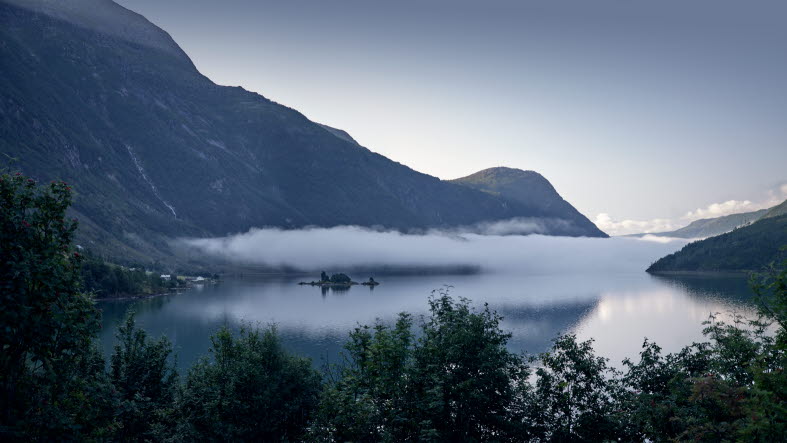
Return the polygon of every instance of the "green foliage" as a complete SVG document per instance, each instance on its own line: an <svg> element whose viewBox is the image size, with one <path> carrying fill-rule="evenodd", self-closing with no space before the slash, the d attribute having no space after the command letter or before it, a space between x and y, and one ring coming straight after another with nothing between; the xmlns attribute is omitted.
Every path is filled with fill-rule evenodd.
<svg viewBox="0 0 787 443"><path fill-rule="evenodd" d="M522 409L517 402L528 373L524 360L505 349L510 335L499 329L500 317L486 307L480 312L471 309L467 300L455 301L445 294L430 299L430 315L420 324L420 338L414 339L411 316L402 313L394 326L387 326L379 321L374 327L362 326L353 332L347 345L348 361L323 393L318 416L311 431L313 436L333 441L483 440L509 440L522 430L517 414Z"/></svg>
<svg viewBox="0 0 787 443"><path fill-rule="evenodd" d="M88 252L84 254L81 270L82 281L85 289L95 294L97 298L113 298L127 296L149 295L164 292L170 289L185 285L185 283L175 278L168 280L163 280L158 272L151 272L141 268L128 268L108 263L101 258Z"/></svg>
<svg viewBox="0 0 787 443"><path fill-rule="evenodd" d="M751 285L760 299L761 315L775 327L775 335L764 334L760 323L756 324L756 338L761 344L761 350L752 361L750 367L753 374L753 382L751 392L745 407L747 415L741 434L745 439L768 441L787 440L787 365L787 260L778 268L773 268L767 273L755 278Z"/></svg>
<svg viewBox="0 0 787 443"><path fill-rule="evenodd" d="M343 273L339 273L337 274L332 274L330 278L330 282L332 283L339 284L348 284L352 282L351 278L347 275Z"/></svg>
<svg viewBox="0 0 787 443"><path fill-rule="evenodd" d="M91 342L99 328L99 315L89 296L79 292L80 255L72 249L72 239L77 222L64 219L71 200L71 188L62 181L39 187L33 179L17 174L0 174L0 295L2 302L0 313L0 392L3 407L0 417L0 432L6 435L58 436L62 438L85 436L107 424L97 405L111 403L103 370L103 360L95 351Z"/></svg>
<svg viewBox="0 0 787 443"><path fill-rule="evenodd" d="M414 407L406 380L412 366L412 347L414 340L411 330L412 322L410 315L402 314L392 328L378 322L373 328L362 326L355 329L346 345L349 357L346 365L340 369L338 374L330 374L332 379L322 394L319 411L311 430L311 438L315 440L362 441L386 441L403 440L415 431L411 423L414 417Z"/></svg>
<svg viewBox="0 0 787 443"><path fill-rule="evenodd" d="M320 388L320 375L312 368L310 360L293 356L284 351L273 326L263 331L244 327L236 338L226 327L212 337L211 358L204 358L189 371L181 400L177 404L180 420L178 438L193 441L215 440L226 441L252 441L297 440L301 437L312 411L316 405Z"/></svg>
<svg viewBox="0 0 787 443"><path fill-rule="evenodd" d="M155 340L150 339L145 331L136 328L134 312L129 312L124 323L119 326L116 337L118 342L110 359L110 378L121 399L117 414L120 426L115 435L117 439L126 441L137 440L149 440L164 433L174 425L174 402L178 384L177 373L169 359L172 353L172 346L165 337Z"/></svg>
<svg viewBox="0 0 787 443"><path fill-rule="evenodd" d="M619 380L619 373L608 367L606 359L594 355L591 341L577 342L575 336L560 336L556 341L551 351L542 354L539 358L541 365L536 371L537 378L528 414L535 426L537 435L552 441L600 441L613 440L624 436L628 438L624 405L626 397L625 387Z"/></svg>
<svg viewBox="0 0 787 443"><path fill-rule="evenodd" d="M633 410L632 417L643 435L653 440L671 439L709 441L784 441L787 437L787 382L784 371L787 364L787 350L783 320L787 317L787 266L781 270L758 276L752 287L762 296L760 317L749 321L734 316L732 325L717 321L714 315L707 323L705 333L711 341L686 347L680 353L662 356L657 345L646 342L639 363L625 362L629 368L625 382L638 394L632 397Z"/></svg>
<svg viewBox="0 0 787 443"><path fill-rule="evenodd" d="M688 244L679 251L661 258L650 266L647 271L656 273L682 271L754 271L759 272L771 265L780 262L784 257L784 252L779 248L787 243L787 214L773 217L765 217L751 224L721 235Z"/></svg>
<svg viewBox="0 0 787 443"><path fill-rule="evenodd" d="M422 430L443 439L481 440L498 439L507 439L518 430L510 425L518 420L511 412L516 409L516 392L521 388L529 373L523 358L510 352L505 348L511 335L500 330L501 317L489 309L486 304L480 312L470 309L468 300L460 299L457 303L445 294L430 300L430 315L421 326L423 335L414 353L415 362L414 387L417 396L423 396L421 407L422 417Z"/></svg>

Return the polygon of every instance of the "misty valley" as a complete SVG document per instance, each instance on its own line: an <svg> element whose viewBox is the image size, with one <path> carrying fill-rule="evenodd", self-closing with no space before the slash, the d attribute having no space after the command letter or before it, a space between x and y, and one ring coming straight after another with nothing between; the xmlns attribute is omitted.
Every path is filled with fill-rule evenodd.
<svg viewBox="0 0 787 443"><path fill-rule="evenodd" d="M787 441L787 130L787 63L785 57L787 3L753 6L726 0L623 2L617 0L536 2L450 0L379 2L232 0L0 0L0 441L173 442L213 441L404 442Z"/></svg>

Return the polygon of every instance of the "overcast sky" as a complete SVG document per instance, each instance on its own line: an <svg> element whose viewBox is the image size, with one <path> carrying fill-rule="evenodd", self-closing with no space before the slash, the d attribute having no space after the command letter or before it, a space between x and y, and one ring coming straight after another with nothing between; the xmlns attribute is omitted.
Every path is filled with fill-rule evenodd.
<svg viewBox="0 0 787 443"><path fill-rule="evenodd" d="M220 84L242 86L300 111L313 120L346 130L364 146L423 172L452 179L495 165L537 170L550 180L564 198L610 233L678 227L699 216L756 208L785 197L787 150L787 2L706 0L600 1L401 0L385 2L362 0L165 0L119 0L121 4L140 13L170 33L205 75Z"/></svg>

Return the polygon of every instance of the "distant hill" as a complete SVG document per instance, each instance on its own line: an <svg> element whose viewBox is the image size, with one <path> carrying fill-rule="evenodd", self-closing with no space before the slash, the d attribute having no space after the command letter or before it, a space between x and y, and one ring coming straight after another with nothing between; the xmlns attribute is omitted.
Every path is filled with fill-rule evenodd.
<svg viewBox="0 0 787 443"><path fill-rule="evenodd" d="M553 192L545 192L541 181L522 181L520 189L507 188L505 192L486 192L473 185L446 181L415 171L361 146L346 132L312 122L300 113L239 87L218 86L201 74L169 35L141 16L108 0L0 0L0 153L18 159L10 166L43 181L63 179L73 185L76 195L72 212L81 221L78 242L106 255L131 260L167 260L173 255L169 239L180 236L221 236L263 226L287 228L352 224L400 229L450 227L521 218L544 219L544 234L606 236Z"/></svg>
<svg viewBox="0 0 787 443"><path fill-rule="evenodd" d="M787 215L778 215L773 217L762 218L751 224L721 235L690 243L677 252L664 257L652 264L646 271L653 273L672 272L715 272L738 271L759 271L769 264L781 261L786 255L782 249L787 243Z"/></svg>
<svg viewBox="0 0 787 443"><path fill-rule="evenodd" d="M694 238L706 238L722 234L731 231L736 228L749 224L763 217L768 210L763 208L763 210L729 215L715 218L701 219L697 220L682 228L672 231L647 234L652 235L666 237L685 238L689 239ZM637 234L638 237L646 234Z"/></svg>
<svg viewBox="0 0 787 443"><path fill-rule="evenodd" d="M787 214L787 200L786 200L780 204L769 209L767 211L761 218L769 218L781 216Z"/></svg>
<svg viewBox="0 0 787 443"><path fill-rule="evenodd" d="M647 235L666 237L685 238L705 238L714 236L729 232L736 228L750 224L762 218L767 218L787 214L787 200L778 205L767 209L712 218L697 220L682 228L672 231L653 233L642 233L625 235L625 237L641 237Z"/></svg>
<svg viewBox="0 0 787 443"><path fill-rule="evenodd" d="M586 236L607 236L603 232L560 196L550 182L537 172L503 167L496 167L483 170L468 176L453 180L452 182L493 195L519 204L529 212L535 214L539 217L558 221L549 228L563 235Z"/></svg>

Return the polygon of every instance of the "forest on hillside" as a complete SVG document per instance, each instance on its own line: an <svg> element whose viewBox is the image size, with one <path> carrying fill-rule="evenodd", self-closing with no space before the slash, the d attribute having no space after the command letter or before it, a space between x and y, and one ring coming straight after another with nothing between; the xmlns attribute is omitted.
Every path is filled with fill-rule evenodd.
<svg viewBox="0 0 787 443"><path fill-rule="evenodd" d="M721 235L690 243L677 252L666 256L653 263L647 270L652 273L698 271L715 272L738 271L758 271L785 258L784 245L787 245L787 215L761 219L751 224Z"/></svg>

